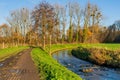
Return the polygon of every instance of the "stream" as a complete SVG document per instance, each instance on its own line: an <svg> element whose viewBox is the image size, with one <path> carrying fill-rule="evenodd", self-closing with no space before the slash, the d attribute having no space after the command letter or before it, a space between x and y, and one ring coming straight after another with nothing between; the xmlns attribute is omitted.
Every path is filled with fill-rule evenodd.
<svg viewBox="0 0 120 80"><path fill-rule="evenodd" d="M64 66L70 70L77 74L81 77L86 80L120 80L120 69L110 68L99 66L88 62L77 58L73 56L72 55L70 50L62 50L64 51L60 51L53 53L52 57ZM94 70L91 72L84 72L80 70L85 68L91 68Z"/></svg>

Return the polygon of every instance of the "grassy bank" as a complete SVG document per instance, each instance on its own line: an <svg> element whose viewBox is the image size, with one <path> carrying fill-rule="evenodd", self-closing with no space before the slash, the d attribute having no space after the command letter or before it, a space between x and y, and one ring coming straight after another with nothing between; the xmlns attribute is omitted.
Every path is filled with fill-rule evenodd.
<svg viewBox="0 0 120 80"><path fill-rule="evenodd" d="M10 48L0 49L0 61L2 61L6 59L7 58L12 56L25 49L30 48L28 47L14 47Z"/></svg>
<svg viewBox="0 0 120 80"><path fill-rule="evenodd" d="M51 47L51 53L61 50L68 49L78 48L77 47L82 45L80 44L53 44ZM49 52L49 46L46 46L45 50L48 54Z"/></svg>
<svg viewBox="0 0 120 80"><path fill-rule="evenodd" d="M32 50L32 54L31 54L34 61L36 65L37 66L40 73L40 76L41 80L82 80L79 76L74 73L61 65L49 55L49 54L42 50L38 48L36 48Z"/></svg>
<svg viewBox="0 0 120 80"><path fill-rule="evenodd" d="M120 44L53 44L51 47L51 53L53 53L53 52L65 49L71 49L79 47L90 48L97 48L101 49L114 50L120 50ZM50 45L46 46L45 51L49 53L49 46Z"/></svg>
<svg viewBox="0 0 120 80"><path fill-rule="evenodd" d="M114 50L116 49L112 50L103 49L95 48L87 48L79 47L77 48L72 50L72 54L78 58L92 62L97 64L100 65L111 67L119 67L120 69L120 51L115 50L117 51Z"/></svg>

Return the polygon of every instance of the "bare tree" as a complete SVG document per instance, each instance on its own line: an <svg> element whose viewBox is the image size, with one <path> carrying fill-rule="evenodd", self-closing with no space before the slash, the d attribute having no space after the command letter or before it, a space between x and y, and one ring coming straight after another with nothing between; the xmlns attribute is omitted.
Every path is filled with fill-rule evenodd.
<svg viewBox="0 0 120 80"><path fill-rule="evenodd" d="M57 4L54 4L54 9L56 16L57 19L59 23L58 24L55 28L54 32L55 34L55 43L59 43L58 42L60 39L60 30L61 18L61 5Z"/></svg>
<svg viewBox="0 0 120 80"><path fill-rule="evenodd" d="M82 10L79 3L76 2L74 6L75 14L76 15L74 15L77 26L76 33L76 42L78 42L80 35L79 37L80 25L81 21L80 23L82 16Z"/></svg>
<svg viewBox="0 0 120 80"><path fill-rule="evenodd" d="M90 25L90 18L91 14L90 16L91 12L91 4L89 2L85 8L84 13L84 23L83 36L83 42L87 42L86 41L88 37L88 35L87 34L89 29L88 28Z"/></svg>
<svg viewBox="0 0 120 80"><path fill-rule="evenodd" d="M93 43L95 38L96 39L98 35L95 34L98 34L99 28L99 24L102 18L102 15L100 11L96 5L92 5L91 10L91 19L92 23L91 28L92 36L91 40Z"/></svg>
<svg viewBox="0 0 120 80"><path fill-rule="evenodd" d="M74 5L76 4L72 3L69 2L68 7L69 12L68 10L69 14L69 18L70 18L69 22L70 20L69 25L69 42L72 42L73 38L73 25L71 24L73 24L72 20L73 22L74 10Z"/></svg>
<svg viewBox="0 0 120 80"><path fill-rule="evenodd" d="M61 18L62 16L61 23L63 28L62 31L62 44L64 42L65 38L65 31L67 19L67 15L66 11L67 9L67 5L64 7L65 6L61 7Z"/></svg>
<svg viewBox="0 0 120 80"><path fill-rule="evenodd" d="M0 26L0 35L2 46L2 48L8 47L4 45L6 44L5 43L9 42L8 41L8 37L10 36L9 32L9 28L7 24L4 24Z"/></svg>
<svg viewBox="0 0 120 80"><path fill-rule="evenodd" d="M58 23L58 20L57 20L55 12L53 6L46 2L42 2L36 7L35 8L32 14L33 16L33 18L35 22L35 27L40 29L40 34L42 34L43 42L42 47L43 45L43 49L45 49L45 46L46 42L45 44L46 36L48 33L49 35L49 42L50 40L49 44L51 45L51 39L54 26Z"/></svg>
<svg viewBox="0 0 120 80"><path fill-rule="evenodd" d="M10 15L11 16L7 18L7 20L11 27L14 38L15 36L18 37L23 36L23 40L25 45L25 37L30 28L29 28L31 24L30 13L28 9L27 8L23 8L18 10L13 11ZM18 45L19 41L19 40L20 39L16 38L17 39L12 41L14 42L15 40L15 44Z"/></svg>
<svg viewBox="0 0 120 80"><path fill-rule="evenodd" d="M24 30L20 33L23 33L24 40L24 44L25 44L26 38L25 38L27 33L31 30L31 23L32 25L31 20L31 16L29 10L27 8L23 8L20 10L21 14L21 31L22 29Z"/></svg>
<svg viewBox="0 0 120 80"><path fill-rule="evenodd" d="M114 42L119 43L120 41L120 20L118 20L113 23L115 24L110 25L106 31L105 34L106 35L105 42L113 43Z"/></svg>

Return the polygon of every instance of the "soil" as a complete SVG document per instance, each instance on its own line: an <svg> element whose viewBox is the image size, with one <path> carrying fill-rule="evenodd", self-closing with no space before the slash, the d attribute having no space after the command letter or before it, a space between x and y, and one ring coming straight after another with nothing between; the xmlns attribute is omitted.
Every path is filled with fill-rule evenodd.
<svg viewBox="0 0 120 80"><path fill-rule="evenodd" d="M35 65L34 66L34 62L33 62L31 57L30 54L30 53L32 49L29 49L25 50L21 52L16 55L9 58L1 62L0 63L0 80L37 80L41 79L39 77L38 71Z"/></svg>

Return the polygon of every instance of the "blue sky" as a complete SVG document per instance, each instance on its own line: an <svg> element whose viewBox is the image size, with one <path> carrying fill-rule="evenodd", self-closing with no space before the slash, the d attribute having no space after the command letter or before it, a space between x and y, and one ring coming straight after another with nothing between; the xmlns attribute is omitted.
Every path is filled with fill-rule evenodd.
<svg viewBox="0 0 120 80"><path fill-rule="evenodd" d="M114 23L114 21L119 20L120 20L120 0L45 0L52 4L57 3L63 4L63 5L67 3L69 1L75 1L79 2L82 7L84 7L88 1L93 4L97 4L100 9L102 12L104 16L104 19L102 23L103 25L108 26ZM13 10L19 9L25 7L29 8L31 10L42 0L0 0L0 24L1 24L6 22L6 18L9 16L10 12L15 11Z"/></svg>

